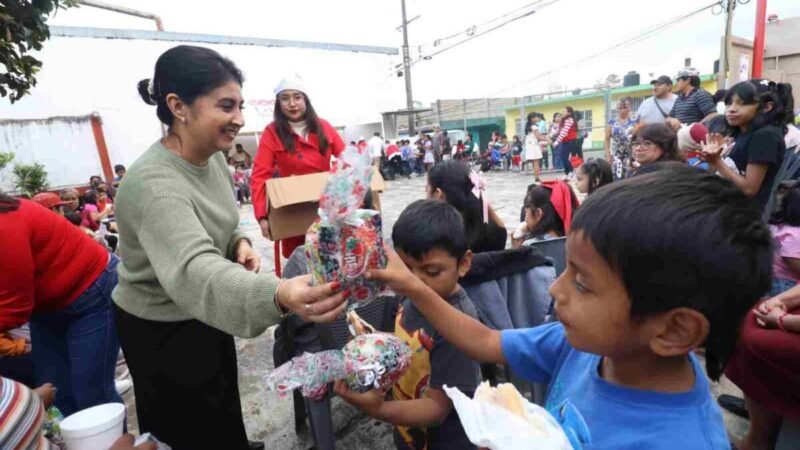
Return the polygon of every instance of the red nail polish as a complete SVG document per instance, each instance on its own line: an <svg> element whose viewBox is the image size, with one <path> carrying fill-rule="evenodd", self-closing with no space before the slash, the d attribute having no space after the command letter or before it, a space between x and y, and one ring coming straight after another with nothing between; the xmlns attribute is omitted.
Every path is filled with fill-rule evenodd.
<svg viewBox="0 0 800 450"><path fill-rule="evenodd" d="M345 289L347 290L343 291L343 296L346 300L347 299L350 297L351 293L349 289Z"/></svg>
<svg viewBox="0 0 800 450"><path fill-rule="evenodd" d="M338 281L334 281L331 285L331 289L334 291L339 291L341 288L341 283Z"/></svg>

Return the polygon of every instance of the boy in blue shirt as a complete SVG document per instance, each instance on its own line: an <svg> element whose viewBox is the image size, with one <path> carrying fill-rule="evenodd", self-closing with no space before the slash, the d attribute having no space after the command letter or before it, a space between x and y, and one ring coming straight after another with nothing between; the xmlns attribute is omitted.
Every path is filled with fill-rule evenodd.
<svg viewBox="0 0 800 450"><path fill-rule="evenodd" d="M705 346L707 374L716 381L734 350L741 320L770 286L771 238L755 204L730 182L680 165L606 186L588 198L576 213L567 241L567 269L550 288L560 322L529 329L494 331L454 310L404 268L391 253L388 269L368 274L409 297L445 339L477 361L507 364L529 382L548 383L547 409L568 400L577 408L589 427L593 442L586 449L647 450L730 449L720 410L712 400L707 380L692 350Z"/></svg>

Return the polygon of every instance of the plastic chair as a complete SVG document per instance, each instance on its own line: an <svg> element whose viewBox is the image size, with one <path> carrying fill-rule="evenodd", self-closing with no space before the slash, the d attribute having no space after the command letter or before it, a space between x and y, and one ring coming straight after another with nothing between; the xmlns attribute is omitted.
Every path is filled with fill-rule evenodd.
<svg viewBox="0 0 800 450"><path fill-rule="evenodd" d="M543 324L546 320L552 300L549 295L548 290L556 276L552 260L544 255L535 246L518 249L476 254L473 259L473 267L481 265L482 260L489 260L489 265L497 268L498 272L503 272L503 266L494 264L493 260L516 253L530 258L530 264L523 264L513 260L505 261L506 268L513 272L497 278L486 280L482 279L477 283L470 283L468 279L462 280L462 285L476 307L479 317L484 324L495 329L529 328ZM534 402L543 406L547 386L538 384L532 385L516 377L506 365L507 379ZM485 377L493 382L493 366L485 366L481 367Z"/></svg>
<svg viewBox="0 0 800 450"><path fill-rule="evenodd" d="M295 316L290 316L281 321L281 332L286 334L293 342L295 357L305 352L312 353L327 350L339 350L352 338L346 321L343 317L329 324L312 324L304 322ZM295 430L299 433L307 418L317 450L335 450L335 434L331 411L331 398L332 386L330 386L324 398L318 401L303 398L299 391L295 390L293 394L295 423ZM394 332L394 321L399 305L398 298L386 298L371 303L356 310L360 317L381 331ZM308 273L303 247L295 249L283 269L284 278L290 278Z"/></svg>
<svg viewBox="0 0 800 450"><path fill-rule="evenodd" d="M545 256L549 258L553 261L556 274L556 277L560 276L564 271L566 267L566 237L561 237L548 240L534 242L530 244L532 247L536 248Z"/></svg>

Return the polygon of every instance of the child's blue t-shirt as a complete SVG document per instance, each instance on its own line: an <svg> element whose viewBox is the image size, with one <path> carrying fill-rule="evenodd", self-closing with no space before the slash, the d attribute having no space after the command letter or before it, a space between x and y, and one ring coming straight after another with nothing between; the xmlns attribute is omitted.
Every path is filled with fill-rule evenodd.
<svg viewBox="0 0 800 450"><path fill-rule="evenodd" d="M592 443L584 447L585 450L638 450L642 449L655 450L729 450L730 446L720 409L712 399L708 382L705 375L694 356L690 356L696 379L693 389L689 392L673 394L627 388L609 383L599 376L598 367L602 360L600 356L579 351L571 347L565 337L563 325L555 323L527 329L502 331L502 351L511 369L527 381L535 383L549 383L546 409L550 409L568 400L577 408L589 427Z"/></svg>

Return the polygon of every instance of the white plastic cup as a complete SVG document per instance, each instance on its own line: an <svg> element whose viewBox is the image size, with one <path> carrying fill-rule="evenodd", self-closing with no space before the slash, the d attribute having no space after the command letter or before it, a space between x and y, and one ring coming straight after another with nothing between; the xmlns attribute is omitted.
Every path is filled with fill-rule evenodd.
<svg viewBox="0 0 800 450"><path fill-rule="evenodd" d="M108 450L123 433L123 425L126 413L124 403L108 403L83 410L73 414L64 419L60 425L61 433L68 450Z"/></svg>

